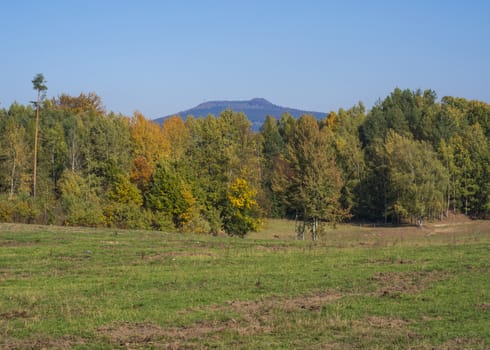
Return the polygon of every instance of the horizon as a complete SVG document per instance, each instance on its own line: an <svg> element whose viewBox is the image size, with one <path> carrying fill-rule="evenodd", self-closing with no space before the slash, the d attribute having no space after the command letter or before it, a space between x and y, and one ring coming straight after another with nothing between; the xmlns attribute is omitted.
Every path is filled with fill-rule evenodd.
<svg viewBox="0 0 490 350"><path fill-rule="evenodd" d="M47 81L47 97L52 98L64 93L76 96L82 93L94 92L100 96L108 110L130 116L137 110L150 120L184 111L205 102L247 100L257 97L264 98L279 106L327 113L363 102L368 110L379 100L389 95L395 88L415 90L433 89L439 98L453 96L490 103L490 48L485 44L490 38L490 25L486 17L490 10L490 2L473 0L463 3L435 1L429 3L418 1L404 4L381 1L364 2L348 1L336 4L313 0L306 3L272 0L265 2L256 0L245 3L232 3L221 0L205 2L188 0L176 3L149 0L136 3L129 1L83 2L53 0L43 4L32 0L22 0L3 4L4 13L8 14L0 24L0 38L7 53L0 56L0 108L7 108L15 101L24 105L35 98L31 80L38 73L43 73Z"/></svg>

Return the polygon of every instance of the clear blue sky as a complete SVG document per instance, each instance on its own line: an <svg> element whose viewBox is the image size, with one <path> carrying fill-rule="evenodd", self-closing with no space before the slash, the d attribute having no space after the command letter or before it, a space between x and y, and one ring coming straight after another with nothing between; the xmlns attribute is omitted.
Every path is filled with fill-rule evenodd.
<svg viewBox="0 0 490 350"><path fill-rule="evenodd" d="M83 1L61 0L13 0L0 3L0 107L8 107L14 100L24 104L35 98L31 82L35 74L42 72L48 82L48 98L64 93L77 95L81 92L95 92L100 95L108 109L130 115L137 109L150 119L190 108L204 101L219 99L245 99L263 97L279 105L326 112L349 107L361 100L369 107L379 98L383 98L396 87L414 89L434 89L439 97L450 95L490 102L490 1L480 0L345 1L313 0L189 0L161 1L87 0Z"/></svg>

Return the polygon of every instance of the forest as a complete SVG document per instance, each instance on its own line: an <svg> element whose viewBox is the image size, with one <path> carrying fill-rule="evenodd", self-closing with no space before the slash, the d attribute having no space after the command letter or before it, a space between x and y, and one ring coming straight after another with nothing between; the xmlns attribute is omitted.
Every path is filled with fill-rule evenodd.
<svg viewBox="0 0 490 350"><path fill-rule="evenodd" d="M258 228L263 217L296 219L298 238L318 238L322 233L322 227L346 221L423 224L424 220L442 220L453 213L461 213L473 218L489 218L490 211L490 104L447 96L439 100L433 90L417 91L395 89L383 100L379 100L368 112L362 103L330 113L323 121L306 114L297 119L288 114L267 117L259 132L253 131L246 115L231 110L201 118L175 116L164 120L161 125L146 118L139 112L126 116L107 111L100 97L94 93L82 93L78 96L63 94L51 99L44 98L47 87L43 74L39 74L32 80L36 101L28 105L14 103L0 110L0 221L61 225L151 229L210 234L224 233L241 237Z"/></svg>

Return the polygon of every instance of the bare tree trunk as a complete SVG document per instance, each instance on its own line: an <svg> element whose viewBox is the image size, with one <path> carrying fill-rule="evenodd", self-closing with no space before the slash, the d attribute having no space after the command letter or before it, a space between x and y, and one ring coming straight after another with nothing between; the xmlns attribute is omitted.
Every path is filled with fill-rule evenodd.
<svg viewBox="0 0 490 350"><path fill-rule="evenodd" d="M304 240L305 236L304 238L305 233L306 223L305 219L301 222L298 221L298 216L296 213L295 222L295 227L296 235L296 239L300 239Z"/></svg>
<svg viewBox="0 0 490 350"><path fill-rule="evenodd" d="M313 219L312 228L312 241L316 241L317 239L317 231L318 219L316 217Z"/></svg>
<svg viewBox="0 0 490 350"><path fill-rule="evenodd" d="M301 228L301 238L304 242L305 238L305 232L306 224L306 220L307 219L303 218L303 226Z"/></svg>
<svg viewBox="0 0 490 350"><path fill-rule="evenodd" d="M15 179L16 162L14 158L11 174L10 185L9 200L12 200L13 198L15 184L14 177Z"/></svg>
<svg viewBox="0 0 490 350"><path fill-rule="evenodd" d="M71 141L71 147L70 151L71 155L71 168L72 172L75 172L76 166L76 161L77 153L75 137L73 136L72 140Z"/></svg>
<svg viewBox="0 0 490 350"><path fill-rule="evenodd" d="M446 217L449 217L450 203L450 191L448 188L447 195L447 204L446 213Z"/></svg>

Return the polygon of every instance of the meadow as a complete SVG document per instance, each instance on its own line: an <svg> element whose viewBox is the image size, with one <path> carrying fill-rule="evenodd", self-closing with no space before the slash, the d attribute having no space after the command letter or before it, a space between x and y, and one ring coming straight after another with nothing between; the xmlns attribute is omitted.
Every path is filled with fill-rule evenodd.
<svg viewBox="0 0 490 350"><path fill-rule="evenodd" d="M259 232L252 233L243 239L145 231L8 224L0 224L0 349L352 349L489 349L490 343L490 222L462 219L430 223L420 229L410 226L397 227L351 224L328 230L317 242L295 240L293 222L269 219Z"/></svg>

